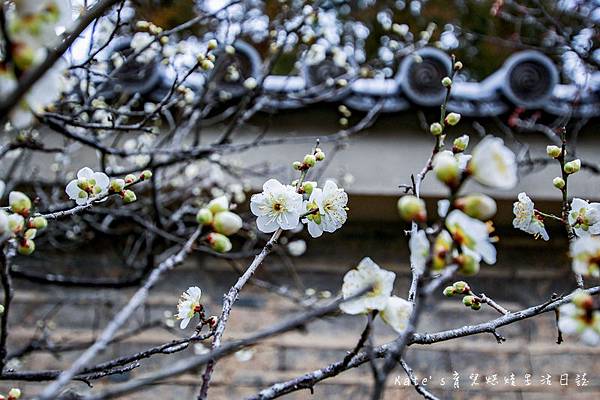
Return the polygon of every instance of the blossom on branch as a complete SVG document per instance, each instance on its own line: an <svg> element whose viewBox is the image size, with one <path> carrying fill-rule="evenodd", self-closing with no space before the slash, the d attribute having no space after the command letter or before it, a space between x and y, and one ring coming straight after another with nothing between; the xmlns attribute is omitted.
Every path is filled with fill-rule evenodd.
<svg viewBox="0 0 600 400"><path fill-rule="evenodd" d="M600 277L600 237L596 236L586 236L571 242L570 248L570 254L573 260L572 267L573 271L584 276Z"/></svg>
<svg viewBox="0 0 600 400"><path fill-rule="evenodd" d="M110 182L110 181L107 175L101 172L95 172L86 166L78 171L77 175L77 179L72 180L66 187L66 192L70 199L74 200L79 205L83 205L97 198L107 194Z"/></svg>
<svg viewBox="0 0 600 400"><path fill-rule="evenodd" d="M308 201L306 207L307 211L318 209L315 213L307 216L308 230L312 237L320 237L324 231L331 233L340 228L347 221L347 207L348 197L343 188L338 188L334 181L328 180L322 189L318 188L314 188Z"/></svg>
<svg viewBox="0 0 600 400"><path fill-rule="evenodd" d="M528 197L526 193L522 192L518 196L518 201L513 203L513 212L515 216L513 223L514 227L532 235L536 238L541 237L545 241L550 240L544 224L543 218L535 212L533 201Z"/></svg>
<svg viewBox="0 0 600 400"><path fill-rule="evenodd" d="M559 307L559 316L558 326L562 333L569 335L579 335L582 342L590 346L595 346L600 345L600 311L594 309L593 299L591 295L582 291L578 291L575 295L572 302Z"/></svg>
<svg viewBox="0 0 600 400"><path fill-rule="evenodd" d="M347 314L364 314L374 310L383 310L386 306L392 291L395 278L395 273L385 270L380 267L368 257L364 257L356 268L346 273L343 280L342 292L344 300L354 296L371 287L367 293L353 300L345 302L340 305L340 309Z"/></svg>
<svg viewBox="0 0 600 400"><path fill-rule="evenodd" d="M176 318L181 320L180 327L181 329L185 329L195 314L201 311L202 307L200 303L202 292L200 288L194 286L189 288L182 294L177 306L178 312Z"/></svg>
<svg viewBox="0 0 600 400"><path fill-rule="evenodd" d="M250 205L252 213L257 216L257 225L259 230L266 233L270 233L275 231L280 228L284 230L291 230L298 226L302 209L302 195L296 192L295 187L288 185L284 185L275 179L271 179L263 184L263 192L252 196Z"/></svg>
<svg viewBox="0 0 600 400"><path fill-rule="evenodd" d="M451 234L455 242L459 244L463 249L467 248L479 255L488 264L494 264L496 261L496 250L490 240L488 226L488 224L468 216L461 211L457 210L453 210L448 215L446 222L446 226Z"/></svg>
<svg viewBox="0 0 600 400"><path fill-rule="evenodd" d="M513 188L517 182L517 166L515 154L509 148L505 146L503 140L495 137L487 136L475 147L472 153L472 157L468 165L468 169L476 181L483 185L496 188L507 189Z"/></svg>
<svg viewBox="0 0 600 400"><path fill-rule="evenodd" d="M600 203L589 203L586 201L575 197L571 203L571 210L568 216L568 222L573 228L576 234L580 237L600 234Z"/></svg>
<svg viewBox="0 0 600 400"><path fill-rule="evenodd" d="M399 334L404 333L408 327L410 318L413 308L413 304L406 300L396 296L393 296L389 298L385 308L381 312L381 318Z"/></svg>

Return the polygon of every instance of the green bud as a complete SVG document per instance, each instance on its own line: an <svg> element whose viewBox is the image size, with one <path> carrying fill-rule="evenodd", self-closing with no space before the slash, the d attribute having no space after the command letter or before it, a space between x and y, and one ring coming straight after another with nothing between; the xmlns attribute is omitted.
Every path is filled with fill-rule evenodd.
<svg viewBox="0 0 600 400"><path fill-rule="evenodd" d="M464 296L462 301L465 306L470 307L474 304L475 300L475 297L471 295L466 295L468 296Z"/></svg>
<svg viewBox="0 0 600 400"><path fill-rule="evenodd" d="M213 220L213 215L212 213L209 209L205 208L201 208L196 215L196 221L201 225L207 225L211 224Z"/></svg>
<svg viewBox="0 0 600 400"><path fill-rule="evenodd" d="M200 64L202 69L206 71L211 70L214 68L214 63L211 61L207 59L206 59L202 61L201 62Z"/></svg>
<svg viewBox="0 0 600 400"><path fill-rule="evenodd" d="M470 287L469 286L466 282L462 281L458 281L454 283L452 287L457 293L462 294L468 293L470 291Z"/></svg>
<svg viewBox="0 0 600 400"><path fill-rule="evenodd" d="M21 390L17 388L13 388L8 392L9 400L18 400L21 396Z"/></svg>
<svg viewBox="0 0 600 400"><path fill-rule="evenodd" d="M435 122L430 125L430 132L435 136L439 136L443 131L443 127L439 122Z"/></svg>
<svg viewBox="0 0 600 400"><path fill-rule="evenodd" d="M34 228L38 230L41 230L46 228L48 224L48 222L45 218L41 216L37 216L29 220L29 227Z"/></svg>
<svg viewBox="0 0 600 400"><path fill-rule="evenodd" d="M469 136L467 135L462 135L454 140L453 145L453 149L451 150L455 153L459 153L465 151L468 146L469 142Z"/></svg>
<svg viewBox="0 0 600 400"><path fill-rule="evenodd" d="M301 170L302 168L302 163L298 161L294 161L292 164L293 168L296 170Z"/></svg>
<svg viewBox="0 0 600 400"><path fill-rule="evenodd" d="M323 161L325 158L325 153L321 151L318 151L315 153L315 157L317 161Z"/></svg>
<svg viewBox="0 0 600 400"><path fill-rule="evenodd" d="M316 158L315 156L311 154L306 154L303 161L304 165L305 165L309 167L313 167L316 163Z"/></svg>
<svg viewBox="0 0 600 400"><path fill-rule="evenodd" d="M565 182L563 178L559 177L555 177L553 180L553 185L558 189L563 189L566 183Z"/></svg>
<svg viewBox="0 0 600 400"><path fill-rule="evenodd" d="M218 43L217 40L213 39L212 39L207 42L207 47L209 50L213 50L217 48L218 47Z"/></svg>
<svg viewBox="0 0 600 400"><path fill-rule="evenodd" d="M471 305L471 309L475 310L479 310L481 308L481 304L479 302L475 302Z"/></svg>
<svg viewBox="0 0 600 400"><path fill-rule="evenodd" d="M140 179L147 180L151 179L153 175L151 171L149 170L145 170L141 172Z"/></svg>
<svg viewBox="0 0 600 400"><path fill-rule="evenodd" d="M553 158L556 158L560 156L562 151L560 147L553 145L548 145L546 149L547 153L547 155Z"/></svg>
<svg viewBox="0 0 600 400"><path fill-rule="evenodd" d="M4 314L5 309L4 306L5 305L0 304L0 315Z"/></svg>
<svg viewBox="0 0 600 400"><path fill-rule="evenodd" d="M24 219L22 215L18 214L10 214L8 217L8 224L9 230L15 234L20 233L24 228Z"/></svg>
<svg viewBox="0 0 600 400"><path fill-rule="evenodd" d="M30 228L25 231L24 236L27 239L33 239L36 237L37 231L35 228Z"/></svg>
<svg viewBox="0 0 600 400"><path fill-rule="evenodd" d="M232 247L231 242L228 237L222 234L213 232L207 236L207 240L212 249L220 253L225 253L230 251Z"/></svg>
<svg viewBox="0 0 600 400"><path fill-rule="evenodd" d="M21 192L16 191L12 191L9 195L9 204L12 211L16 213L24 216L28 216L32 205L31 201L28 196Z"/></svg>
<svg viewBox="0 0 600 400"><path fill-rule="evenodd" d="M581 166L581 161L578 159L565 163L564 167L564 171L568 174L572 174L576 173L580 170Z"/></svg>
<svg viewBox="0 0 600 400"><path fill-rule="evenodd" d="M443 78L441 82L444 87L448 87L452 85L452 79L449 77L447 76Z"/></svg>
<svg viewBox="0 0 600 400"><path fill-rule="evenodd" d="M456 61L454 64L454 70L456 70L457 71L462 69L463 67L463 63L459 61Z"/></svg>
<svg viewBox="0 0 600 400"><path fill-rule="evenodd" d="M458 162L452 153L444 151L436 155L433 162L433 170L438 180L450 187L454 187L458 184L460 176L460 171Z"/></svg>
<svg viewBox="0 0 600 400"><path fill-rule="evenodd" d="M22 255L29 255L33 253L35 249L35 244L33 240L29 239L26 239L22 241L21 240L17 249L18 253Z"/></svg>
<svg viewBox="0 0 600 400"><path fill-rule="evenodd" d="M454 206L458 209L462 210L463 212L471 217L484 221L488 220L494 216L497 210L497 206L494 199L487 195L474 193L458 199L454 202Z"/></svg>
<svg viewBox="0 0 600 400"><path fill-rule="evenodd" d="M427 218L426 206L423 200L413 195L405 195L398 200L397 205L398 211L402 219L408 222L413 221L421 222L425 222Z"/></svg>
<svg viewBox="0 0 600 400"><path fill-rule="evenodd" d="M136 193L131 190L125 190L123 193L123 199L126 204L134 202L137 200Z"/></svg>
<svg viewBox="0 0 600 400"><path fill-rule="evenodd" d="M124 179L126 184L130 184L136 181L137 180L136 176L132 174L127 174Z"/></svg>
<svg viewBox="0 0 600 400"><path fill-rule="evenodd" d="M316 182L308 181L307 181L302 184L302 188L304 192L305 193L309 195L311 194L313 190L316 186Z"/></svg>
<svg viewBox="0 0 600 400"><path fill-rule="evenodd" d="M451 297L455 295L455 291L453 287L451 286L449 286L445 288L443 292L444 296L449 297Z"/></svg>
<svg viewBox="0 0 600 400"><path fill-rule="evenodd" d="M226 196L223 195L218 197L214 199L209 202L207 207L211 211L213 215L215 215L220 212L229 210L229 202Z"/></svg>
<svg viewBox="0 0 600 400"><path fill-rule="evenodd" d="M452 126L457 125L461 118L461 115L457 113L452 112L447 115L445 119L445 123Z"/></svg>
<svg viewBox="0 0 600 400"><path fill-rule="evenodd" d="M236 233L242 228L243 222L241 218L236 214L232 212L228 211L223 211L216 214L213 221L213 226L216 232L223 234L228 236Z"/></svg>
<svg viewBox="0 0 600 400"><path fill-rule="evenodd" d="M124 190L125 184L125 180L121 179L113 179L110 183L110 190L114 193L119 193Z"/></svg>

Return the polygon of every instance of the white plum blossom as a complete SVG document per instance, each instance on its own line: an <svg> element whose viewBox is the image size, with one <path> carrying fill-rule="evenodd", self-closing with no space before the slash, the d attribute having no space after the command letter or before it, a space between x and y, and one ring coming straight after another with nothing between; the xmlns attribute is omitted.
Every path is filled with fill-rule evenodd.
<svg viewBox="0 0 600 400"><path fill-rule="evenodd" d="M600 311L593 309L593 301L590 295L583 292L577 292L572 302L562 305L559 309L559 316L558 326L562 333L566 335L578 335L582 342L590 346L596 346L600 345Z"/></svg>
<svg viewBox="0 0 600 400"><path fill-rule="evenodd" d="M488 264L494 264L496 261L496 250L490 240L488 226L486 223L470 217L459 210L453 210L448 215L446 221L446 225L455 242L459 243L463 249L467 248L478 254Z"/></svg>
<svg viewBox="0 0 600 400"><path fill-rule="evenodd" d="M257 216L257 225L259 230L266 233L273 232L280 228L284 230L290 230L296 228L299 223L300 216L302 212L302 195L298 193L294 187L289 185L284 185L275 179L271 179L263 184L263 192L252 196L250 205L252 213Z"/></svg>
<svg viewBox="0 0 600 400"><path fill-rule="evenodd" d="M430 250L430 244L427 238L426 234L424 230L420 230L411 235L409 242L410 256L410 261L411 267L416 273L421 274L424 272L427 260L429 256Z"/></svg>
<svg viewBox="0 0 600 400"><path fill-rule="evenodd" d="M513 203L513 212L515 216L513 223L514 227L532 235L536 238L541 237L546 241L550 239L544 225L542 217L535 212L533 201L528 197L526 193L522 192L518 196L518 201Z"/></svg>
<svg viewBox="0 0 600 400"><path fill-rule="evenodd" d="M600 203L589 203L586 201L579 198L574 198L571 204L571 210L568 216L568 222L573 228L576 234L580 237L600 234Z"/></svg>
<svg viewBox="0 0 600 400"><path fill-rule="evenodd" d="M570 246L570 254L572 258L572 268L574 272L585 276L600 277L600 237L596 236L585 236L572 242Z"/></svg>
<svg viewBox="0 0 600 400"><path fill-rule="evenodd" d="M495 188L508 189L513 188L517 183L517 166L515 154L509 148L505 146L502 139L495 137L487 136L475 147L472 153L472 157L469 163L468 168L476 181L483 185Z"/></svg>
<svg viewBox="0 0 600 400"><path fill-rule="evenodd" d="M413 304L411 302L396 296L388 297L388 301L385 308L381 312L381 318L399 334L403 334L408 327L413 308Z"/></svg>
<svg viewBox="0 0 600 400"><path fill-rule="evenodd" d="M392 291L395 278L395 273L382 269L368 257L364 257L355 269L348 271L344 277L343 281L342 290L343 298L347 299L356 295L370 287L372 289L356 299L344 302L340 305L340 309L347 314L364 314L374 310L383 310L386 306Z"/></svg>
<svg viewBox="0 0 600 400"><path fill-rule="evenodd" d="M347 221L347 213L346 208L348 200L347 194L332 181L328 180L322 189L318 188L314 188L306 205L306 210L309 211L318 208L318 212L307 216L307 220L308 230L312 237L320 237L324 231L331 233L340 228Z"/></svg>
<svg viewBox="0 0 600 400"><path fill-rule="evenodd" d="M79 205L85 204L99 197L107 195L110 181L107 175L101 172L94 172L90 167L84 167L77 172L77 179L72 180L66 187L66 192L70 199L74 200Z"/></svg>
<svg viewBox="0 0 600 400"><path fill-rule="evenodd" d="M194 287L190 287L182 294L177 306L178 312L176 318L181 320L180 327L181 329L185 329L195 314L201 310L201 306L200 301L202 293L201 289L198 287L192 286Z"/></svg>

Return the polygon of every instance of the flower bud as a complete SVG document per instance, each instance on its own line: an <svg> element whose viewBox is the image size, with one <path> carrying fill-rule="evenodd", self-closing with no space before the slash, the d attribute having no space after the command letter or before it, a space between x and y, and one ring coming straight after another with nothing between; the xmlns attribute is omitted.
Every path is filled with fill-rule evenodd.
<svg viewBox="0 0 600 400"><path fill-rule="evenodd" d="M229 210L229 202L226 196L223 195L216 198L210 201L207 206L210 211L215 215L220 212Z"/></svg>
<svg viewBox="0 0 600 400"><path fill-rule="evenodd" d="M35 249L35 244L33 240L31 239L25 239L21 241L20 241L19 245L17 249L18 253L22 255L29 255L33 253Z"/></svg>
<svg viewBox="0 0 600 400"><path fill-rule="evenodd" d="M304 157L303 164L309 167L313 167L316 163L316 158L315 156L311 154L308 154Z"/></svg>
<svg viewBox="0 0 600 400"><path fill-rule="evenodd" d="M405 195L399 199L397 205L398 211L401 217L406 221L411 222L409 221L425 222L427 217L426 208L425 202L421 199L413 195Z"/></svg>
<svg viewBox="0 0 600 400"><path fill-rule="evenodd" d="M443 78L441 82L444 87L448 87L452 85L452 79L449 77L447 76Z"/></svg>
<svg viewBox="0 0 600 400"><path fill-rule="evenodd" d="M581 166L581 161L578 159L565 163L564 167L564 171L568 174L571 174L576 173L580 170Z"/></svg>
<svg viewBox="0 0 600 400"><path fill-rule="evenodd" d="M214 63L211 61L207 59L201 61L200 65L202 69L206 71L211 70L214 68Z"/></svg>
<svg viewBox="0 0 600 400"><path fill-rule="evenodd" d="M21 232L24 228L24 217L19 214L10 214L8 217L8 226L11 232L15 234L17 234Z"/></svg>
<svg viewBox="0 0 600 400"><path fill-rule="evenodd" d="M548 145L546 149L547 153L547 155L553 158L556 158L560 156L562 151L560 147L553 145Z"/></svg>
<svg viewBox="0 0 600 400"><path fill-rule="evenodd" d="M0 315L4 314L5 309L4 306L5 305L0 304Z"/></svg>
<svg viewBox="0 0 600 400"><path fill-rule="evenodd" d="M18 400L21 396L21 390L17 388L12 388L8 393L8 400Z"/></svg>
<svg viewBox="0 0 600 400"><path fill-rule="evenodd" d="M455 295L456 294L454 288L451 286L449 286L445 288L443 292L444 296L449 297L451 297Z"/></svg>
<svg viewBox="0 0 600 400"><path fill-rule="evenodd" d="M123 199L126 204L135 202L137 199L135 192L134 192L131 190L125 190L123 193Z"/></svg>
<svg viewBox="0 0 600 400"><path fill-rule="evenodd" d="M252 90L256 88L257 86L257 82L255 78L253 77L249 77L244 81L243 86L248 90Z"/></svg>
<svg viewBox="0 0 600 400"><path fill-rule="evenodd" d="M469 295L465 296L464 296L462 301L465 306L470 307L474 304L476 300L475 296Z"/></svg>
<svg viewBox="0 0 600 400"><path fill-rule="evenodd" d="M130 184L136 181L137 180L136 176L132 174L129 174L125 176L124 180L126 184Z"/></svg>
<svg viewBox="0 0 600 400"><path fill-rule="evenodd" d="M553 185L558 189L563 189L566 183L565 182L563 178L559 177L555 177L553 180Z"/></svg>
<svg viewBox="0 0 600 400"><path fill-rule="evenodd" d="M317 186L316 182L308 181L304 182L303 181L302 188L303 192L309 195L312 193L313 189Z"/></svg>
<svg viewBox="0 0 600 400"><path fill-rule="evenodd" d="M9 217L6 212L0 209L0 242L2 242L4 238L8 235L11 230L10 231L9 221Z"/></svg>
<svg viewBox="0 0 600 400"><path fill-rule="evenodd" d="M235 47L231 45L227 45L225 48L225 52L230 55L234 55L236 52L236 51Z"/></svg>
<svg viewBox="0 0 600 400"><path fill-rule="evenodd" d="M298 161L296 161L292 163L292 167L296 170L301 170L302 168L302 163Z"/></svg>
<svg viewBox="0 0 600 400"><path fill-rule="evenodd" d="M35 228L30 228L25 231L24 236L27 239L33 239L36 237L37 231Z"/></svg>
<svg viewBox="0 0 600 400"><path fill-rule="evenodd" d="M468 146L469 142L469 136L467 135L462 135L454 140L453 145L452 151L455 153L459 153L465 151Z"/></svg>
<svg viewBox="0 0 600 400"><path fill-rule="evenodd" d="M241 217L234 213L229 211L223 211L216 214L213 221L213 226L216 232L223 234L228 236L236 233L240 230L243 224Z"/></svg>
<svg viewBox="0 0 600 400"><path fill-rule="evenodd" d="M211 248L217 252L221 253L225 253L230 251L232 247L231 242L228 237L222 234L213 232L207 236L207 240Z"/></svg>
<svg viewBox="0 0 600 400"><path fill-rule="evenodd" d="M118 193L122 192L125 186L125 180L121 179L113 179L110 183L110 190L114 193Z"/></svg>
<svg viewBox="0 0 600 400"><path fill-rule="evenodd" d="M456 61L454 64L454 70L456 70L457 71L462 69L463 67L463 63L459 61Z"/></svg>
<svg viewBox="0 0 600 400"><path fill-rule="evenodd" d="M348 120L346 117L341 117L343 118L340 118L338 122L339 122L340 125L345 127L346 126L347 126L349 121Z"/></svg>
<svg viewBox="0 0 600 400"><path fill-rule="evenodd" d="M455 291L460 294L465 294L470 292L470 287L467 282L462 281L458 281L453 283L453 286L452 286Z"/></svg>
<svg viewBox="0 0 600 400"><path fill-rule="evenodd" d="M47 219L41 216L37 216L29 220L29 224L28 222L29 227L34 228L38 230L41 230L46 228L48 224Z"/></svg>
<svg viewBox="0 0 600 400"><path fill-rule="evenodd" d="M439 122L435 122L430 125L430 131L432 135L436 136L440 135L443 131L443 127Z"/></svg>
<svg viewBox="0 0 600 400"><path fill-rule="evenodd" d="M481 304L479 302L475 302L471 305L471 309L475 310L479 310L481 308Z"/></svg>
<svg viewBox="0 0 600 400"><path fill-rule="evenodd" d="M317 161L323 161L325 158L325 153L321 151L318 151L315 153L315 157Z"/></svg>
<svg viewBox="0 0 600 400"><path fill-rule="evenodd" d="M209 209L205 208L201 208L196 215L196 221L201 225L206 225L211 224L213 220L213 215L212 213Z"/></svg>
<svg viewBox="0 0 600 400"><path fill-rule="evenodd" d="M495 200L488 196L487 195L474 193L458 199L454 202L454 206L462 211L469 216L484 221L488 220L494 216L497 210L497 206Z"/></svg>
<svg viewBox="0 0 600 400"><path fill-rule="evenodd" d="M207 42L207 47L209 50L213 50L217 48L218 47L218 43L217 40L213 39L212 39Z"/></svg>
<svg viewBox="0 0 600 400"><path fill-rule="evenodd" d="M20 214L24 216L28 216L32 205L31 201L28 196L21 192L16 191L12 191L9 195L9 204L12 211L16 213Z"/></svg>
<svg viewBox="0 0 600 400"><path fill-rule="evenodd" d="M460 176L460 170L458 162L452 153L444 151L436 155L433 162L433 170L438 180L450 187L454 187L458 184Z"/></svg>
<svg viewBox="0 0 600 400"><path fill-rule="evenodd" d="M145 170L141 172L140 179L145 180L147 180L151 179L153 175L151 171L149 170Z"/></svg>
<svg viewBox="0 0 600 400"><path fill-rule="evenodd" d="M461 118L461 115L457 113L452 112L447 115L445 119L445 123L452 126L457 125Z"/></svg>

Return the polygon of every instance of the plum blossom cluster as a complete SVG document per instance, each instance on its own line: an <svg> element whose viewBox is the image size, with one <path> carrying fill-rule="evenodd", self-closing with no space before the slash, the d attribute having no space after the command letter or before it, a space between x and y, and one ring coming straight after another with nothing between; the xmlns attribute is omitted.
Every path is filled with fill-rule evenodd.
<svg viewBox="0 0 600 400"><path fill-rule="evenodd" d="M257 226L260 231L270 233L279 230L293 230L299 227L303 223L307 225L309 234L313 237L319 237L325 232L332 233L341 228L347 219L347 210L348 196L343 188L339 188L333 180L327 180L322 188L317 187L317 182L309 181L296 181L289 185L285 185L275 179L269 179L263 186L263 191L252 196L250 205L252 213L257 217ZM307 154L302 162L293 162L294 169L301 171L303 178L310 167L315 166L316 162L324 160L325 156L321 149L316 148L313 154Z"/></svg>
<svg viewBox="0 0 600 400"><path fill-rule="evenodd" d="M211 329L215 327L217 322L217 317L215 316L206 317L204 307L201 302L202 292L199 287L194 286L188 288L181 296L177 306L177 310L176 319L181 320L180 325L180 329L185 329L189 324L192 319L198 315L200 323L196 329L201 329L204 325L208 325Z"/></svg>
<svg viewBox="0 0 600 400"><path fill-rule="evenodd" d="M9 35L11 42L11 63L4 62L0 63L0 95L6 96L17 87L17 77L44 61L47 53L47 48L55 45L59 39L59 34L69 29L72 22L72 10L70 0L18 0L6 15ZM64 75L66 64L63 60L59 60L28 92L25 97L13 110L11 114L11 123L19 129L30 125L33 121L33 114L39 113L52 104L68 86L68 82Z"/></svg>
<svg viewBox="0 0 600 400"><path fill-rule="evenodd" d="M469 136L463 135L454 141L452 150L440 150L432 160L431 167L437 179L448 187L450 194L450 200L441 200L438 204L438 214L440 221L431 227L427 227L427 212L425 202L415 195L408 194L401 197L398 202L398 212L404 220L417 223L409 241L411 256L411 266L419 275L428 270L439 271L451 265L456 265L461 273L468 275L476 274L479 270L481 261L491 265L496 262L496 250L493 244L495 239L489 235L492 231L490 220L495 214L497 209L495 201L485 194L475 193L460 195L460 188L470 178L484 186L494 188L513 188L517 181L517 165L514 153L503 143L502 139L488 136L477 144L470 155L464 153L469 143Z"/></svg>
<svg viewBox="0 0 600 400"><path fill-rule="evenodd" d="M74 201L80 206L88 204L97 201L104 201L112 194L117 194L123 199L124 203L131 203L137 200L135 192L128 188L139 182L152 178L152 172L148 170L143 171L139 175L129 174L122 179L109 179L108 175L102 172L96 172L88 167L84 167L77 172L76 179L71 180L66 186L65 191L69 198Z"/></svg>
<svg viewBox="0 0 600 400"><path fill-rule="evenodd" d="M14 240L17 245L17 250L20 255L31 255L35 250L35 244L34 239L38 233L46 228L48 224L47 220L43 216L35 215L33 203L27 195L21 192L15 191L9 192L9 206L7 211L0 209L0 245L7 240Z"/></svg>
<svg viewBox="0 0 600 400"><path fill-rule="evenodd" d="M242 218L230 210L230 205L227 196L223 195L212 200L204 207L197 212L196 217L198 224L211 228L213 231L206 236L206 241L214 251L221 253L229 252L232 248L232 244L228 236L236 234L242 228L243 224Z"/></svg>
<svg viewBox="0 0 600 400"><path fill-rule="evenodd" d="M395 330L398 334L402 334L408 327L413 307L412 303L400 297L392 295L395 277L395 273L381 268L372 259L365 257L356 268L349 271L344 276L342 288L343 299L350 299L340 305L340 309L345 313L353 315L373 313L379 313L384 321Z"/></svg>
<svg viewBox="0 0 600 400"><path fill-rule="evenodd" d="M16 400L20 399L22 394L20 389L18 388L11 388L8 392L6 398L5 396L0 394L0 400Z"/></svg>

